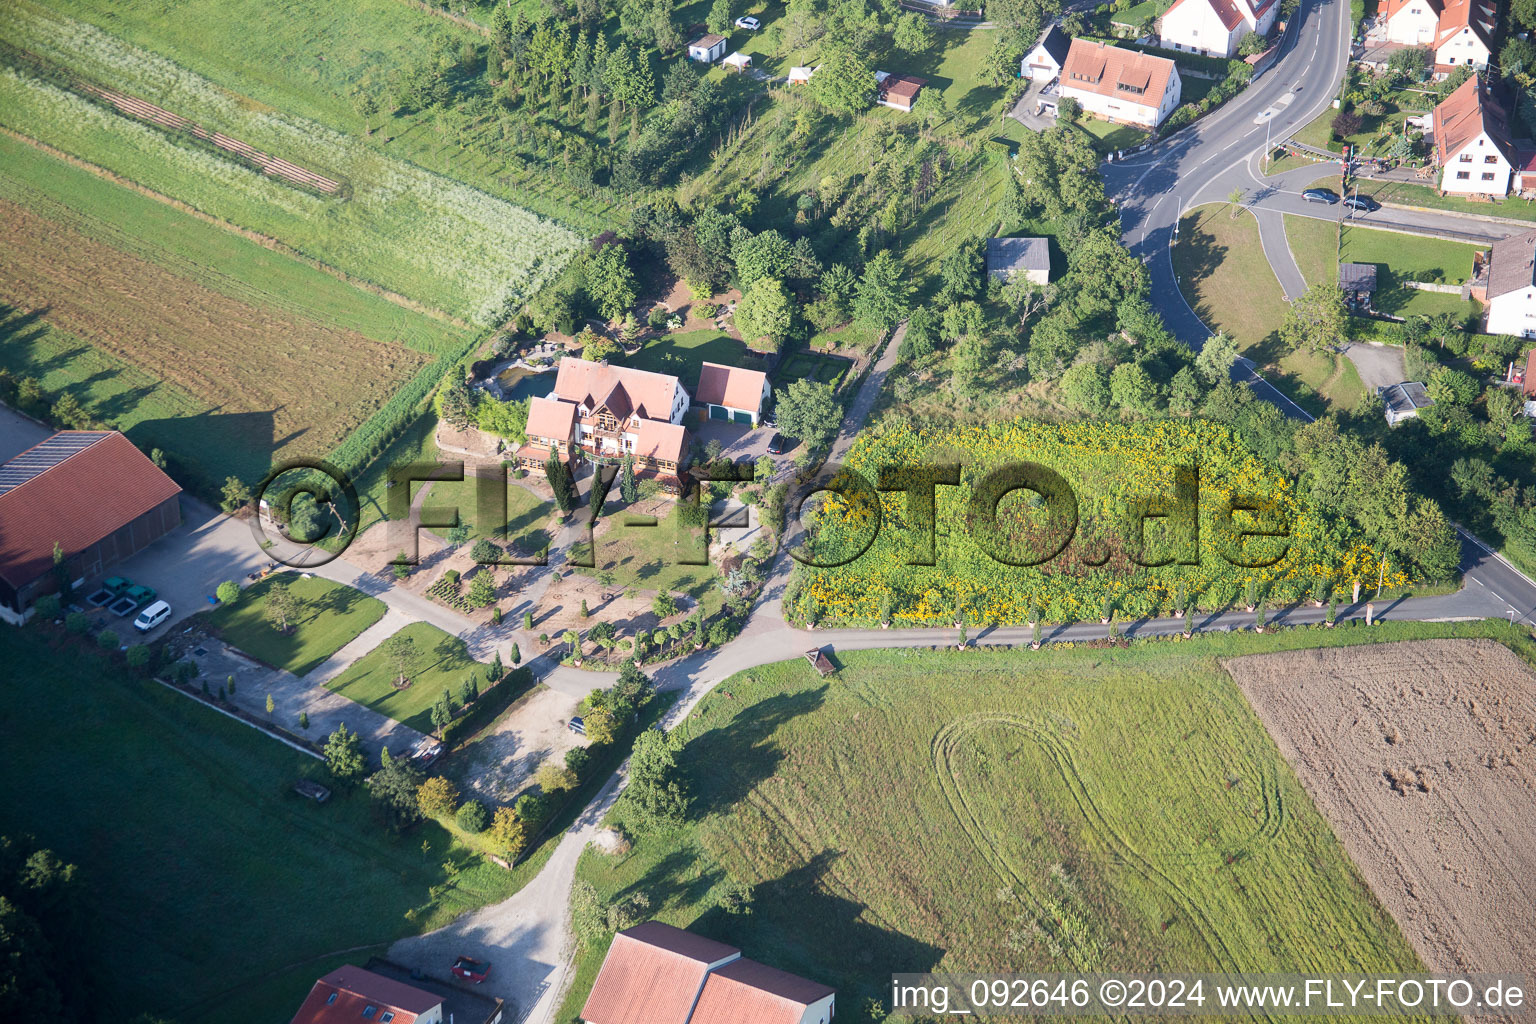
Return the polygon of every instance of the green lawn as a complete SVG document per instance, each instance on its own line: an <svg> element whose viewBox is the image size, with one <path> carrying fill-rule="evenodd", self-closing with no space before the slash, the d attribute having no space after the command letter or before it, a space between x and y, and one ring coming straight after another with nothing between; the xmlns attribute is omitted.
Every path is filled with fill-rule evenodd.
<svg viewBox="0 0 1536 1024"><path fill-rule="evenodd" d="M608 525L597 533L593 568L578 570L589 575L605 571L614 574L616 590L635 587L642 591L654 590L688 594L703 605L709 615L722 605L722 597L716 584L717 574L714 564L693 565L679 564L683 558L704 560L703 547L685 530L675 509L653 526L627 526L628 513L620 511L604 516Z"/></svg>
<svg viewBox="0 0 1536 1024"><path fill-rule="evenodd" d="M1095 149L1102 154L1107 154L1116 150L1129 148L1140 144L1148 138L1146 132L1133 126L1117 124L1085 114L1077 124L1092 137Z"/></svg>
<svg viewBox="0 0 1536 1024"><path fill-rule="evenodd" d="M1374 304L1379 310L1398 315L1433 315L1444 311L1466 319L1479 313L1478 303L1463 300L1457 295L1428 292L1405 287L1401 282L1410 281L1458 285L1469 279L1473 272L1473 254L1486 247L1346 225L1343 230L1342 259L1346 262L1370 263L1378 265L1378 286Z"/></svg>
<svg viewBox="0 0 1536 1024"><path fill-rule="evenodd" d="M1263 252L1255 219L1246 213L1232 218L1228 204L1209 204L1186 213L1181 221L1179 240L1172 253L1174 269L1186 299L1209 327L1229 333L1252 359L1265 364L1278 357L1278 331L1286 311L1284 296Z"/></svg>
<svg viewBox="0 0 1536 1024"><path fill-rule="evenodd" d="M1296 351L1283 356L1279 362L1281 380L1276 381L1301 404L1317 415L1323 412L1345 412L1352 410L1365 393L1365 387L1353 363L1344 355L1332 352L1313 352Z"/></svg>
<svg viewBox="0 0 1536 1024"><path fill-rule="evenodd" d="M869 351L878 343L883 334L879 329L853 323L828 331L819 332L810 338L805 347L811 350L829 349Z"/></svg>
<svg viewBox="0 0 1536 1024"><path fill-rule="evenodd" d="M1370 194L1379 201L1477 215L1536 221L1536 202L1516 197L1490 202L1473 202L1453 195L1441 196L1436 189L1426 185L1395 183L1372 184Z"/></svg>
<svg viewBox="0 0 1536 1024"><path fill-rule="evenodd" d="M624 365L643 370L676 376L690 389L698 384L701 363L712 362L730 366L760 366L760 360L752 356L741 341L715 329L700 330L665 334L649 342L634 356L623 358Z"/></svg>
<svg viewBox="0 0 1536 1024"><path fill-rule="evenodd" d="M645 892L655 917L743 947L751 956L837 987L843 1007L886 998L892 971L1095 971L1417 971L1419 958L1378 902L1220 662L1249 653L1442 636L1493 636L1532 658L1530 635L1499 622L1459 624L1387 623L1381 626L1204 636L1190 642L1150 642L1126 648L956 653L919 651L839 652L837 678L823 681L799 659L741 673L725 681L676 729L693 801L687 826L672 835L644 835L626 855L584 852L576 873L604 898ZM608 945L603 935L586 946L558 1020L574 1019ZM726 915L715 902L733 878L756 888L752 914Z"/></svg>
<svg viewBox="0 0 1536 1024"><path fill-rule="evenodd" d="M555 508L552 502L541 501L529 491L509 479L507 485L506 523L482 523L478 514L477 479L468 471L463 481L433 482L425 507L458 508L461 524L470 527L470 541L487 536L505 526L505 533L494 536L497 541L510 540L521 552L532 553L544 549L549 543L547 526ZM448 530L434 530L436 534L445 535Z"/></svg>
<svg viewBox="0 0 1536 1024"><path fill-rule="evenodd" d="M1337 283L1337 249L1338 227L1334 222L1287 214L1284 218L1287 241L1292 254L1308 286L1324 282Z"/></svg>
<svg viewBox="0 0 1536 1024"><path fill-rule="evenodd" d="M316 576L307 579L288 571L257 582L244 589L238 602L206 613L209 623L230 645L263 662L301 676L324 661L384 616L385 604L354 589ZM277 581L286 584L299 606L298 615L285 635L266 620L266 596Z"/></svg>
<svg viewBox="0 0 1536 1024"><path fill-rule="evenodd" d="M364 123L352 100L361 89L386 90L395 75L418 63L439 38L455 48L467 41L485 45L483 36L399 0L359 0L340 9L298 3L274 6L253 0L192 0L172 10L153 0L47 0L47 8L95 25L137 46L162 55L249 101L255 111L266 105L286 115L307 118L347 134L361 137ZM481 190L594 234L615 221L615 211L604 202L581 196L555 177L507 156L497 133L485 125L457 140L446 133L435 111L427 110L389 119L374 116L368 147L468 183ZM537 0L524 0L523 7L533 10ZM477 145L467 151L464 143L472 138Z"/></svg>
<svg viewBox="0 0 1536 1024"><path fill-rule="evenodd" d="M291 794L291 783L302 777L326 781L323 764L159 685L126 677L120 663L80 646L53 647L55 634L33 628L0 630L0 729L27 742L0 743L0 776L8 795L0 805L0 834L30 834L81 869L87 942L66 954L87 964L98 1006L113 1006L127 1019L145 1011L188 1024L222 1024L238 1004L241 1019L266 1024L286 1022L315 978L340 962L366 960L368 950L340 957L335 952L380 943L446 923L460 912L502 899L515 889L505 872L487 865L430 822L397 840L380 827L362 791L318 805ZM459 871L451 879L442 866L447 860Z"/></svg>
<svg viewBox="0 0 1536 1024"><path fill-rule="evenodd" d="M414 652L407 669L408 684L403 690L395 687L394 669L386 653L387 641L360 659L339 676L325 683L328 689L423 733L433 733L430 709L447 688L457 702L461 684L473 674L484 684L486 666L471 659L463 641L427 623L415 622L400 630L395 636L408 636L413 642Z"/></svg>
<svg viewBox="0 0 1536 1024"><path fill-rule="evenodd" d="M786 355L776 367L770 378L770 383L775 390L785 387L794 380L812 380L831 385L834 389L840 387L853 364L847 358L809 350L803 350Z"/></svg>

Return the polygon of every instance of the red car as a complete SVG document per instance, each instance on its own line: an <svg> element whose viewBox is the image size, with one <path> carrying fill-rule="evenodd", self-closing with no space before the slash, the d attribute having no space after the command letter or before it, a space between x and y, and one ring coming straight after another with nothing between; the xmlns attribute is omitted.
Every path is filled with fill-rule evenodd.
<svg viewBox="0 0 1536 1024"><path fill-rule="evenodd" d="M484 981L490 969L490 964L469 957L461 956L456 961L452 968L451 973L461 978L477 984Z"/></svg>

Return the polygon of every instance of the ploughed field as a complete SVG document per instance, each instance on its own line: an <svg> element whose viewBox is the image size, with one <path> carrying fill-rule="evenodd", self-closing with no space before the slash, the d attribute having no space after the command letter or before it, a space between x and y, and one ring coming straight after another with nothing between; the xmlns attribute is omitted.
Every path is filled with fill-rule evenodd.
<svg viewBox="0 0 1536 1024"><path fill-rule="evenodd" d="M1437 972L1525 971L1536 963L1536 842L1536 674L1508 649L1488 640L1442 640L1387 644L1366 649L1301 651L1236 658L1227 666L1362 873L1430 969Z"/></svg>

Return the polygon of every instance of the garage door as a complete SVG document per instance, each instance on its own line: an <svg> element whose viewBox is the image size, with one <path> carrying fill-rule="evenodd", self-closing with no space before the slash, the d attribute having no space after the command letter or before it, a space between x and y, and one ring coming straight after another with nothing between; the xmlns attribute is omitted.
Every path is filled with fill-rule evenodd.
<svg viewBox="0 0 1536 1024"><path fill-rule="evenodd" d="M729 411L724 407L712 404L709 408L709 415L710 419L728 421L730 417Z"/></svg>
<svg viewBox="0 0 1536 1024"><path fill-rule="evenodd" d="M738 410L734 412L734 421L739 424L751 425L752 421L751 414L745 411Z"/></svg>

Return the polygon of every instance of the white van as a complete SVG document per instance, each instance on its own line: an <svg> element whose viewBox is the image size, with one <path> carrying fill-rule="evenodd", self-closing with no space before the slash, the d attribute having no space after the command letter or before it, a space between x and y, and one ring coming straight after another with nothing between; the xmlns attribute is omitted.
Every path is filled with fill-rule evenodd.
<svg viewBox="0 0 1536 1024"><path fill-rule="evenodd" d="M168 619L172 611L171 607L165 600L159 600L144 609L132 624L140 633L147 633Z"/></svg>

